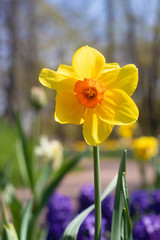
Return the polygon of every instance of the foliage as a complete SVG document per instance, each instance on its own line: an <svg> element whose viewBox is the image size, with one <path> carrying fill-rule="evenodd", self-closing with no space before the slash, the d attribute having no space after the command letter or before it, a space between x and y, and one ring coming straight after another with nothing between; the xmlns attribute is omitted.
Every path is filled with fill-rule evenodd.
<svg viewBox="0 0 160 240"><path fill-rule="evenodd" d="M6 120L3 118L1 118L0 121L0 153L1 151L0 160L0 188L3 188L7 183L7 182L11 181L15 184L21 182L21 178L18 169L17 159L16 152L16 147L15 147L18 136L17 130L15 124L11 124Z"/></svg>
<svg viewBox="0 0 160 240"><path fill-rule="evenodd" d="M17 233L18 239L23 240L29 239L29 240L38 238L38 237L42 230L37 227L39 217L41 213L43 208L46 204L51 195L65 175L77 164L85 153L80 153L72 157L71 159L67 158L63 162L61 166L54 172L51 166L51 162L48 162L41 172L37 174L37 169L36 163L38 164L35 159L34 152L35 141L30 141L24 131L22 126L20 114L18 112L16 115L18 132L19 136L19 140L17 143L17 151L19 167L19 170L25 185L32 191L33 199L28 203L27 207L24 208L22 203L16 198L14 187L8 183L4 188L2 193L3 199L9 207L12 217L14 224L15 230ZM13 234L10 233L10 228L7 224L5 228L5 234L10 238ZM32 138L35 140L35 137Z"/></svg>
<svg viewBox="0 0 160 240"><path fill-rule="evenodd" d="M112 222L111 239L119 239L123 240L128 239L132 239L132 232L128 206L128 198L127 187L125 177L126 167L125 169L126 159L126 152L125 152L122 158L118 176L118 181L115 177L112 181L108 186L104 192L101 198L102 202L108 194L115 188L117 181L116 194L114 206ZM93 204L85 210L80 213L69 225L66 230L64 234L63 239L68 240L76 240L79 229L82 223L89 214L94 208L94 204Z"/></svg>
<svg viewBox="0 0 160 240"><path fill-rule="evenodd" d="M46 204L59 183L68 171L80 160L84 153L80 153L71 160L65 161L59 169L55 171L56 172L51 171L51 163L46 164L46 167L42 170L40 174L36 175L36 168L34 160L34 151L33 151L35 142L28 144L28 140L26 135L22 127L21 120L19 113L16 114L18 131L20 136L17 149L18 153L19 163L21 162L20 167L20 171L24 181L25 185L30 188L33 195L33 197L29 202L26 207L23 207L23 204L16 198L14 189L12 185L6 185L3 192L3 199L9 207L12 216L14 227L7 222L4 205L3 206L3 218L4 224L3 233L4 239L11 240L11 239L18 240L16 239L24 240L28 239L30 240L34 239L38 239L42 232L39 228L38 219L43 208ZM73 220L66 230L64 235L64 239L76 239L77 234L81 224L90 212L94 209L94 205L84 211ZM119 183L123 184L124 198L127 198L126 192L125 177L124 173L125 171L125 167L126 155L124 155L122 159L121 166L119 172L119 178L117 186L119 189ZM114 178L111 183L106 189L102 195L102 200L113 190L116 185L117 178ZM122 204L120 211L124 212ZM128 216L123 213L121 217ZM129 219L125 217L125 221L129 221ZM127 205L124 206L127 210ZM123 226L119 226L120 229ZM125 204L127 204L127 199ZM119 191L117 194L119 195Z"/></svg>
<svg viewBox="0 0 160 240"><path fill-rule="evenodd" d="M117 185L116 189L114 206L112 220L111 236L111 240L117 239L118 240L124 239L125 240L132 240L132 230L130 217L129 210L129 200L127 187L125 175L126 173L126 152L124 152L119 171L119 177L118 175Z"/></svg>
<svg viewBox="0 0 160 240"><path fill-rule="evenodd" d="M94 204L92 205L88 208L82 212L70 223L65 232L63 238L65 240L73 240L71 239L75 240L77 237L78 232L80 227L82 223L89 214L94 208ZM116 184L117 178L115 177L105 190L101 198L101 200L102 202L104 198L115 188Z"/></svg>

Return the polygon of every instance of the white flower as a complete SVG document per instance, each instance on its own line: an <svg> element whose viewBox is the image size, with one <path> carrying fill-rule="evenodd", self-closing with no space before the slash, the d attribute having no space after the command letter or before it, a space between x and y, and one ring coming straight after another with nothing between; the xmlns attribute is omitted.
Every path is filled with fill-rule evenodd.
<svg viewBox="0 0 160 240"><path fill-rule="evenodd" d="M40 139L40 145L35 147L35 154L39 157L45 159L47 161L53 161L53 167L54 169L58 169L62 163L63 157L63 147L61 143L57 140L49 140L46 136L42 136Z"/></svg>

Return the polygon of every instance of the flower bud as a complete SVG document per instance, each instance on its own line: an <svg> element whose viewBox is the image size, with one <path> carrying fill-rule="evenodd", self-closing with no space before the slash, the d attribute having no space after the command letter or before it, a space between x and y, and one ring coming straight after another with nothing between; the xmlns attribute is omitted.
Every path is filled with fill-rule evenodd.
<svg viewBox="0 0 160 240"><path fill-rule="evenodd" d="M37 110L39 110L45 106L47 105L47 97L43 89L44 88L38 87L33 87L31 88L30 99L31 105Z"/></svg>

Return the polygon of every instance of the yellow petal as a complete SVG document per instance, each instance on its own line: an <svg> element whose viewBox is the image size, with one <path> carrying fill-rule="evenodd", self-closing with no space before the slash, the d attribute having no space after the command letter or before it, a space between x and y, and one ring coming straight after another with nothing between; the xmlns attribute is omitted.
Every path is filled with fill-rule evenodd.
<svg viewBox="0 0 160 240"><path fill-rule="evenodd" d="M105 59L103 55L100 52L93 48L86 46L84 46L77 50L73 57L72 62L72 66L74 71L77 72L78 76L79 76L80 80L83 80L85 78L89 78L96 79L97 76L103 67L105 63Z"/></svg>
<svg viewBox="0 0 160 240"><path fill-rule="evenodd" d="M60 69L56 72L46 68L42 69L39 78L39 80L42 84L43 85L47 87L58 91L73 92L74 88L74 86L77 80L75 76L77 75L70 69L70 71L69 72L68 66L64 66L64 64L62 68L61 66ZM63 71L62 69L63 67Z"/></svg>
<svg viewBox="0 0 160 240"><path fill-rule="evenodd" d="M108 71L103 70L102 74L100 74L97 80L98 80L103 84L106 89L121 89L126 92L129 96L131 96L135 90L137 86L138 80L138 70L135 65L131 64L129 64L121 68L118 68L112 69Z"/></svg>
<svg viewBox="0 0 160 240"><path fill-rule="evenodd" d="M107 124L100 119L95 111L90 109L87 109L85 117L85 121L83 125L83 133L85 140L89 145L96 146L102 143L110 134L113 128L113 125Z"/></svg>
<svg viewBox="0 0 160 240"><path fill-rule="evenodd" d="M104 65L102 70L101 70L100 74L103 74L107 72L108 71L114 70L115 69L120 68L119 64L117 63L105 63L105 65Z"/></svg>
<svg viewBox="0 0 160 240"><path fill-rule="evenodd" d="M76 124L79 125L83 123L84 119L84 108L81 104L80 106L78 99L74 96L76 95L70 93L62 92L57 95L56 100L55 119L58 122L64 124L68 123L72 124Z"/></svg>
<svg viewBox="0 0 160 240"><path fill-rule="evenodd" d="M100 118L104 121L109 124L120 125L125 125L133 123L137 120L139 113L138 109L136 105L132 99L123 91L119 89L113 89L115 90L106 91L104 95L104 99L101 105L100 105L96 107Z"/></svg>
<svg viewBox="0 0 160 240"><path fill-rule="evenodd" d="M59 65L57 72L64 76L68 76L72 78L77 78L79 81L77 73L72 70L74 69L70 66L64 65Z"/></svg>

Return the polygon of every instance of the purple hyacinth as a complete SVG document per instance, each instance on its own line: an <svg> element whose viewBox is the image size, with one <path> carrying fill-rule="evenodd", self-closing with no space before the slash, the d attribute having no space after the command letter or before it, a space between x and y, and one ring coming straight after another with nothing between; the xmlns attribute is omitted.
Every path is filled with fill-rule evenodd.
<svg viewBox="0 0 160 240"><path fill-rule="evenodd" d="M157 213L155 214L160 214L160 190L156 190L152 192L151 195L151 208L152 212Z"/></svg>
<svg viewBox="0 0 160 240"><path fill-rule="evenodd" d="M144 216L134 225L133 232L133 240L159 240L160 238L160 217L156 215L147 215L149 216Z"/></svg>
<svg viewBox="0 0 160 240"><path fill-rule="evenodd" d="M141 215L149 211L150 207L151 200L149 192L148 192L145 190L136 190L132 192L130 199L130 213L131 217L132 217L137 214Z"/></svg>
<svg viewBox="0 0 160 240"><path fill-rule="evenodd" d="M79 201L80 208L79 206L79 212L80 212L87 208L91 205L94 204L94 186L90 184L86 184L81 188L80 192ZM112 215L114 202L114 197L110 195L109 195L103 200L102 205L102 217L106 219L107 221L107 229L110 230L111 228Z"/></svg>
<svg viewBox="0 0 160 240"><path fill-rule="evenodd" d="M94 203L94 186L90 184L86 184L81 188L80 192L79 201L79 212L80 212L87 208Z"/></svg>
<svg viewBox="0 0 160 240"><path fill-rule="evenodd" d="M108 195L102 202L102 215L107 221L107 229L110 230L111 230L112 217L114 202L114 197L112 195Z"/></svg>
<svg viewBox="0 0 160 240"><path fill-rule="evenodd" d="M95 224L95 217L93 213L89 214L82 224L78 233L78 235L77 240L94 240ZM102 219L101 237L101 240L106 240L107 238L105 236L105 232L106 220L104 219Z"/></svg>
<svg viewBox="0 0 160 240"><path fill-rule="evenodd" d="M46 218L49 225L49 229L48 233L47 240L54 239L59 240L63 234L65 229L72 219L73 215L73 205L71 200L72 199L67 196L63 196L62 194L58 193L54 193L51 197L48 203L48 210Z"/></svg>

